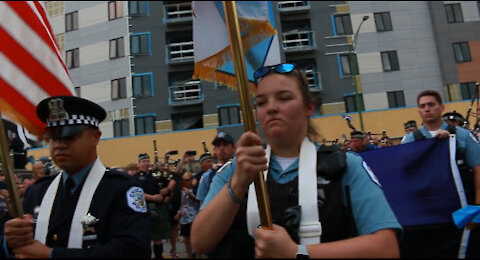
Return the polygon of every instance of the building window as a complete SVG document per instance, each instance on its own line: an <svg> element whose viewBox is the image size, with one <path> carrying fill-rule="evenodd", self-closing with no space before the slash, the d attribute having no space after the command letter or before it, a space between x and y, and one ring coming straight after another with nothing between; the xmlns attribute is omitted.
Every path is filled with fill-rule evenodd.
<svg viewBox="0 0 480 260"><path fill-rule="evenodd" d="M164 3L164 11L166 15L166 20L176 19L191 18L192 16L192 5L191 1L187 1L176 3L178 1L169 1Z"/></svg>
<svg viewBox="0 0 480 260"><path fill-rule="evenodd" d="M230 105L228 106L219 106L217 109L218 117L220 126L228 125L239 124L241 123L240 118L240 109L239 105Z"/></svg>
<svg viewBox="0 0 480 260"><path fill-rule="evenodd" d="M384 52L381 52L381 57L383 66L383 70L386 72L391 71L398 71L399 69L399 65L397 53L396 51L388 51Z"/></svg>
<svg viewBox="0 0 480 260"><path fill-rule="evenodd" d="M116 120L112 123L114 123L114 137L127 136L129 135L129 120L127 119L122 119L120 120Z"/></svg>
<svg viewBox="0 0 480 260"><path fill-rule="evenodd" d="M464 100L468 100L472 99L475 94L477 90L476 83L474 82L467 82L465 83L460 83L460 87L462 99Z"/></svg>
<svg viewBox="0 0 480 260"><path fill-rule="evenodd" d="M130 16L147 16L149 13L149 2L147 1L128 1L129 11Z"/></svg>
<svg viewBox="0 0 480 260"><path fill-rule="evenodd" d="M132 77L133 92L133 96L136 97L140 97L153 96L153 77L152 73L148 73L144 74L137 74Z"/></svg>
<svg viewBox="0 0 480 260"><path fill-rule="evenodd" d="M154 133L156 132L155 127L155 116L153 115L148 115L142 116L144 115L140 116L135 117L135 133L136 135L141 134Z"/></svg>
<svg viewBox="0 0 480 260"><path fill-rule="evenodd" d="M346 112L355 112L359 111L357 109L356 103L357 104L355 97L355 94L351 94L344 97L344 100L346 108ZM359 93L360 105L359 103L361 111L363 111L364 110L363 95Z"/></svg>
<svg viewBox="0 0 480 260"><path fill-rule="evenodd" d="M469 46L468 42L460 42L456 43L453 43L454 52L455 56L455 59L457 63L467 62L471 61L471 57L470 53Z"/></svg>
<svg viewBox="0 0 480 260"><path fill-rule="evenodd" d="M457 4L445 4L445 8L446 12L447 20L448 23L459 23L463 22L463 16L461 7L460 3L455 3Z"/></svg>
<svg viewBox="0 0 480 260"><path fill-rule="evenodd" d="M68 69L75 68L79 67L79 48L75 48L77 49L68 50L66 53L66 64Z"/></svg>
<svg viewBox="0 0 480 260"><path fill-rule="evenodd" d="M388 101L389 105L389 108L404 107L405 107L405 100L403 91L393 91L391 92L387 92Z"/></svg>
<svg viewBox="0 0 480 260"><path fill-rule="evenodd" d="M65 15L65 31L67 32L75 30L79 29L78 28L78 11L74 11L76 12L69 13Z"/></svg>
<svg viewBox="0 0 480 260"><path fill-rule="evenodd" d="M117 19L123 17L123 2L121 1L113 1L108 3L109 20L112 20Z"/></svg>
<svg viewBox="0 0 480 260"><path fill-rule="evenodd" d="M118 58L126 56L125 55L124 43L124 39L125 38L121 37L111 40L110 41L110 59Z"/></svg>
<svg viewBox="0 0 480 260"><path fill-rule="evenodd" d="M392 31L393 30L391 21L390 12L383 12L379 13L374 13L375 22L376 26L377 32L390 31Z"/></svg>
<svg viewBox="0 0 480 260"><path fill-rule="evenodd" d="M145 33L132 34L130 38L131 42L131 54L138 55L146 55L151 54L150 41L150 33L149 32Z"/></svg>
<svg viewBox="0 0 480 260"><path fill-rule="evenodd" d="M50 18L52 18L56 16L63 15L64 13L64 1L47 1L46 3L46 7L49 19Z"/></svg>
<svg viewBox="0 0 480 260"><path fill-rule="evenodd" d="M174 131L183 130L194 129L203 128L203 112L201 111L191 111L193 112L185 113L173 114L171 115L171 119Z"/></svg>
<svg viewBox="0 0 480 260"><path fill-rule="evenodd" d="M58 46L59 50L62 52L64 51L65 47L65 34L63 33L61 34L59 34L55 36Z"/></svg>
<svg viewBox="0 0 480 260"><path fill-rule="evenodd" d="M119 79L115 79L111 81L111 96L112 100L126 98L126 78L121 78Z"/></svg>
<svg viewBox="0 0 480 260"><path fill-rule="evenodd" d="M358 62L355 54L353 57L354 63L352 64L350 56L350 54L343 54L338 56L339 67L340 71L340 77L348 76L357 75L359 74L358 67ZM353 69L352 67L353 64Z"/></svg>
<svg viewBox="0 0 480 260"><path fill-rule="evenodd" d="M334 26L336 35L348 35L353 34L351 21L350 16L349 14L343 14L341 15L334 15Z"/></svg>

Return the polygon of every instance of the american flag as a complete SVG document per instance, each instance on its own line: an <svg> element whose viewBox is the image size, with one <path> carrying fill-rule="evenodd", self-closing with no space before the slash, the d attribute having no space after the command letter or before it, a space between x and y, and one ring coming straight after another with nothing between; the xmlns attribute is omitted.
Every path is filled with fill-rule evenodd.
<svg viewBox="0 0 480 260"><path fill-rule="evenodd" d="M63 61L59 50L43 4L38 1L1 1L0 7L0 111L10 119L25 126L30 133L41 136L46 125L36 117L36 105L46 97L60 95L74 95L74 88L67 69Z"/></svg>

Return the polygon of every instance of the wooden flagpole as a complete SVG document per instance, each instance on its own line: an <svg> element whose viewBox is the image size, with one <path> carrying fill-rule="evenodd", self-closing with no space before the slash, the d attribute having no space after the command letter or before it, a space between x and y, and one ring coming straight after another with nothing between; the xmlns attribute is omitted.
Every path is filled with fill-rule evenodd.
<svg viewBox="0 0 480 260"><path fill-rule="evenodd" d="M2 120L0 118L0 160L5 179L9 193L9 197L12 204L13 212L10 213L14 217L23 217L23 210L18 192L18 189L15 181L11 158L9 157L8 144L7 138L5 132L5 128Z"/></svg>
<svg viewBox="0 0 480 260"><path fill-rule="evenodd" d="M223 4L225 12L225 18L227 25L227 29L229 34L230 44L237 82L238 82L238 90L242 115L245 131L251 131L257 134L252 101L248 86L248 79L246 71L243 48L237 14L235 3L235 1L223 1ZM260 171L254 181L261 224L262 227L272 229L272 220L269 199L264 178L263 172Z"/></svg>

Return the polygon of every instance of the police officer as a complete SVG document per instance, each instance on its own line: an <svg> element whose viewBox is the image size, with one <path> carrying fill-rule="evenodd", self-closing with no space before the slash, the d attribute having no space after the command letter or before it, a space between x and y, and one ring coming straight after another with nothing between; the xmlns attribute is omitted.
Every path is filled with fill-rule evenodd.
<svg viewBox="0 0 480 260"><path fill-rule="evenodd" d="M150 228L143 190L136 186L135 180L125 173L106 169L97 155L97 147L101 134L98 125L106 118L106 112L102 107L88 100L72 96L57 96L44 99L37 105L37 117L46 124L46 139L49 145L51 157L62 172L55 176L48 176L40 179L30 187L23 200L24 216L8 221L5 225L4 253L20 258L53 258L76 257L82 258L131 257L141 257L146 258L150 256Z"/></svg>
<svg viewBox="0 0 480 260"><path fill-rule="evenodd" d="M418 113L422 119L423 124L418 130L406 135L402 143L408 143L427 138L448 138L453 130L456 135L456 148L463 160L456 160L465 162L458 166L460 170L465 166L471 169L471 172L461 172L468 204L474 204L478 205L480 202L480 145L477 139L468 130L458 126L451 127L442 119L442 113L444 110L440 94L436 91L432 90L425 90L417 96ZM460 245L461 231L456 228L452 223L450 226L426 230L422 230L418 229L414 231L406 230L404 238L401 245L403 253L402 257L431 257L435 256L446 257L458 257L458 249ZM473 223L466 227L472 228L469 245L467 252L467 257L472 256L480 257L478 243L480 236L478 226ZM475 250L475 255L472 255Z"/></svg>
<svg viewBox="0 0 480 260"><path fill-rule="evenodd" d="M371 145L367 136L364 132L360 131L352 131L351 133L351 137L350 146L351 150L355 152L362 152L362 151L378 149L378 146L372 144Z"/></svg>

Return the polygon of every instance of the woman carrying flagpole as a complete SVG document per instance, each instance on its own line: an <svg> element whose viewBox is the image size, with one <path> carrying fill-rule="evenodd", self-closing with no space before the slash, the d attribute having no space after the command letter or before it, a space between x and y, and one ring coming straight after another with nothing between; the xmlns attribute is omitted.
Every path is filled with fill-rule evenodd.
<svg viewBox="0 0 480 260"><path fill-rule="evenodd" d="M402 230L383 193L377 179L360 156L349 152L336 163L332 158L341 158L343 154L334 153L334 157L327 157L333 153L321 153L321 146L313 143L315 131L309 119L314 109L305 78L293 64L280 64L275 66L262 67L254 73L257 80L256 107L257 117L268 144L267 149L263 148L261 139L256 133L246 132L239 138L235 159L214 178L207 196L192 226L191 240L194 250L199 253L208 253L215 257L277 257L290 258L302 256L309 256L313 258L334 257L399 257L398 236ZM272 213L273 225L271 229L259 227L258 208L252 183L260 171L264 171ZM231 251L231 255L224 254Z"/></svg>

